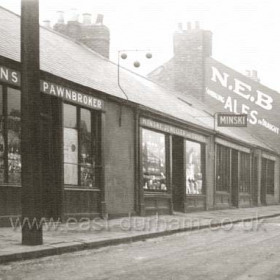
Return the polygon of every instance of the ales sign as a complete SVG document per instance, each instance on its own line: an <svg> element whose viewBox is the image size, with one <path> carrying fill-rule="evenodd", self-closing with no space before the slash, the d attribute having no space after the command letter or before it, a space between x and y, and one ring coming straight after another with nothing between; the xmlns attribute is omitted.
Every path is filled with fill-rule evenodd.
<svg viewBox="0 0 280 280"><path fill-rule="evenodd" d="M217 111L231 113L237 115L243 114L248 115L248 132L270 143L275 147L276 144L280 151L280 109L280 95L279 93L268 88L246 76L243 75L220 63L212 58L207 58L205 69L206 77L205 102L215 109Z"/></svg>

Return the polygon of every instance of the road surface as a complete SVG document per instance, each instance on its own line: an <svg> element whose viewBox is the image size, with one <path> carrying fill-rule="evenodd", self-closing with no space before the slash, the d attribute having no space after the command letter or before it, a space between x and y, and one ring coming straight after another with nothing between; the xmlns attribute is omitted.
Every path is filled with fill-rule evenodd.
<svg viewBox="0 0 280 280"><path fill-rule="evenodd" d="M41 280L46 279L151 279L169 280L192 279L211 279L215 280L222 279L262 279L280 279L280 218L273 218L260 222L230 225L217 229L207 229L152 239L146 241L72 253L62 255L0 265L0 279L37 279Z"/></svg>

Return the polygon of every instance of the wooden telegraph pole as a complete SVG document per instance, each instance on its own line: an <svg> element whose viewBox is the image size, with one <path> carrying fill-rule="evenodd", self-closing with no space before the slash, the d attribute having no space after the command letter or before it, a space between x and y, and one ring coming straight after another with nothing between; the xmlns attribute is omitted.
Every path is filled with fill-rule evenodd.
<svg viewBox="0 0 280 280"><path fill-rule="evenodd" d="M41 142L41 120L40 113L41 109L40 86L40 64L39 47L40 43L39 32L39 0L21 0L21 61L22 67L21 76L22 92L21 96L22 124L22 136L21 140L22 162L22 244L27 245L39 245L43 243L42 220L42 183Z"/></svg>

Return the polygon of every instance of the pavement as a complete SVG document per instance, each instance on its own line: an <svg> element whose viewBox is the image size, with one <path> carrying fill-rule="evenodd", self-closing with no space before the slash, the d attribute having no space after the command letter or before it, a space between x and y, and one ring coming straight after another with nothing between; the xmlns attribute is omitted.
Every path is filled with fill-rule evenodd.
<svg viewBox="0 0 280 280"><path fill-rule="evenodd" d="M133 242L186 231L191 231L209 228L223 227L229 230L232 224L243 222L247 228L251 221L280 216L280 205L258 207L207 211L191 213L180 213L176 212L172 215L168 215L141 217L126 217L110 220L98 218L91 220L76 220L72 218L63 223L50 221L45 223L43 227L43 245L29 246L21 244L21 229L19 220L13 220L10 227L4 228L0 228L0 263L4 263L37 258L46 256L62 254L81 250L90 249Z"/></svg>

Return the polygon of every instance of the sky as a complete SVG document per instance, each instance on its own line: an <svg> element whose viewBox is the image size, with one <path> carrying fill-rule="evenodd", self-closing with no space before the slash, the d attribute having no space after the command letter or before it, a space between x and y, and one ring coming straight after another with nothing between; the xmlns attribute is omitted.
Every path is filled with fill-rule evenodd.
<svg viewBox="0 0 280 280"><path fill-rule="evenodd" d="M257 70L261 83L275 90L280 92L279 70L280 62L280 18L279 14L280 6L280 0L40 0L40 20L51 20L51 25L55 24L57 17L56 12L60 10L64 11L66 20L70 15L71 9L76 8L79 14L90 12L94 19L97 14L104 14L104 24L109 27L111 36L110 53L110 59L117 62L118 50L137 50L128 53L130 59L120 62L127 68L132 67L134 71L144 75L169 60L173 54L173 47L172 36L180 22L185 26L190 22L199 21L201 29L210 30L213 34L213 58L243 74L247 70ZM0 6L20 14L20 0L0 0ZM152 59L145 59L146 49L153 54ZM142 64L139 68L133 68L132 63L137 60Z"/></svg>

